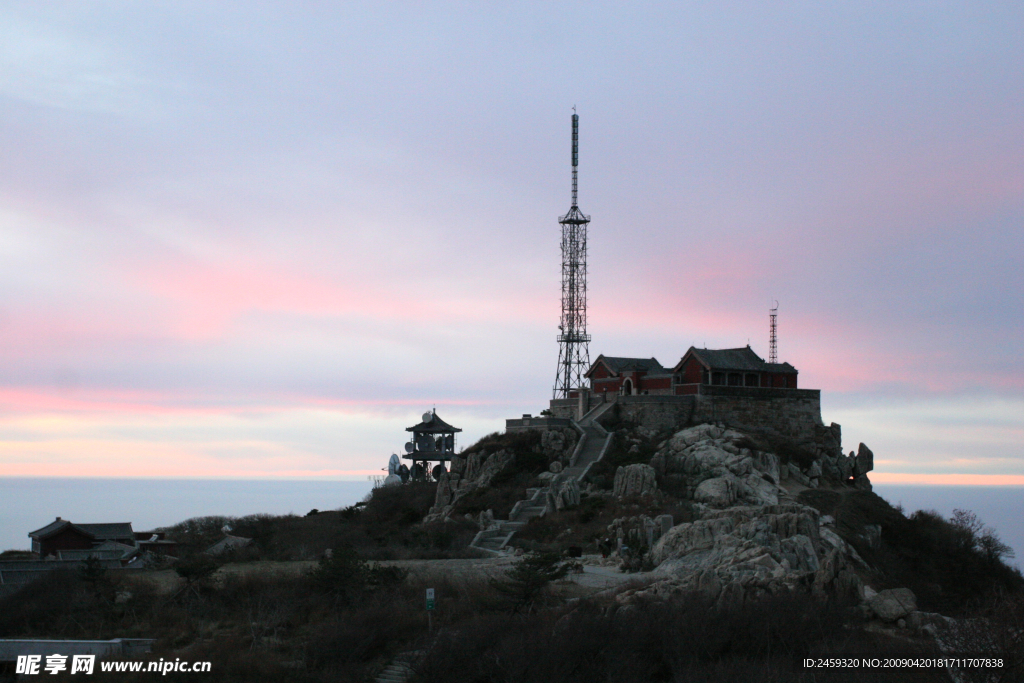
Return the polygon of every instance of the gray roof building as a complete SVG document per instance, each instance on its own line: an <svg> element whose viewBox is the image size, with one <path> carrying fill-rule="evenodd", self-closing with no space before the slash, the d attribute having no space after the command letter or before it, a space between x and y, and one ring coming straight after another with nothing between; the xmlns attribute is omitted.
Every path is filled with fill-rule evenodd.
<svg viewBox="0 0 1024 683"><path fill-rule="evenodd" d="M768 363L758 356L749 346L740 348L728 349L700 349L691 346L680 362L679 367L687 356L691 355L709 370L790 373L797 373L796 368L788 363Z"/></svg>

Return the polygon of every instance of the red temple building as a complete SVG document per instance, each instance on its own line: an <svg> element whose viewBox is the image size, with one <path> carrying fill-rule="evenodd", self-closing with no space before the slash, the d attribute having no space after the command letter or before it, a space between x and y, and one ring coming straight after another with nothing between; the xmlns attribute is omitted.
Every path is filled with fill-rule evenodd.
<svg viewBox="0 0 1024 683"><path fill-rule="evenodd" d="M595 394L610 393L628 395L683 395L700 393L700 385L757 388L797 389L798 370L788 363L768 363L748 347L714 350L691 347L672 369L665 368L654 358L648 359L598 356L585 375L590 383L590 391Z"/></svg>

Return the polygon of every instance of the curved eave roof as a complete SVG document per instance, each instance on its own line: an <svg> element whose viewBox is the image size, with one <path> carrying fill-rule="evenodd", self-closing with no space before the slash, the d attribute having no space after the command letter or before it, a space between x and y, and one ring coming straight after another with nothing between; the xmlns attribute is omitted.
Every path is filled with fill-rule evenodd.
<svg viewBox="0 0 1024 683"><path fill-rule="evenodd" d="M431 419L420 423L412 427L406 428L406 431L421 433L446 433L461 432L462 430L451 425L438 417L436 413L432 413Z"/></svg>

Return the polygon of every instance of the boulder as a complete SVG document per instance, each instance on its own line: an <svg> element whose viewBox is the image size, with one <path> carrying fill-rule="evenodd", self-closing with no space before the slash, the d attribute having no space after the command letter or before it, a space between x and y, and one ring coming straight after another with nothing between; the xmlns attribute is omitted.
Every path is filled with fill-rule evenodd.
<svg viewBox="0 0 1024 683"><path fill-rule="evenodd" d="M778 487L764 478L764 475L755 472L748 475L740 488L741 495L744 500L754 505L776 505L778 502Z"/></svg>
<svg viewBox="0 0 1024 683"><path fill-rule="evenodd" d="M440 476L436 490L434 506L432 511L439 511L445 506L451 503L453 495L453 489L451 481L452 477L458 478L458 475L446 472Z"/></svg>
<svg viewBox="0 0 1024 683"><path fill-rule="evenodd" d="M819 568L818 558L812 541L807 535L798 534L787 538L782 539L780 543L780 552L783 559L788 561L790 569L803 572L816 572Z"/></svg>
<svg viewBox="0 0 1024 683"><path fill-rule="evenodd" d="M909 615L917 610L916 597L909 588L897 588L880 591L868 601L868 606L877 617L886 622L894 622Z"/></svg>
<svg viewBox="0 0 1024 683"><path fill-rule="evenodd" d="M479 469L479 473L477 478L477 486L489 486L492 480L497 476L505 472L515 465L515 455L513 451L502 449L490 455ZM472 455L470 461L472 462Z"/></svg>
<svg viewBox="0 0 1024 683"><path fill-rule="evenodd" d="M824 458L820 461L823 472L823 478L833 482L837 482L842 481L842 474L837 464L834 460Z"/></svg>
<svg viewBox="0 0 1024 683"><path fill-rule="evenodd" d="M869 472L873 470L873 452L862 443L860 442L857 455L855 457L854 477L858 478L865 475Z"/></svg>
<svg viewBox="0 0 1024 683"><path fill-rule="evenodd" d="M550 462L549 469L550 472L556 474L562 472L563 466L561 462L557 460Z"/></svg>
<svg viewBox="0 0 1024 683"><path fill-rule="evenodd" d="M489 509L479 513L477 521L478 525L481 530L486 530L498 526L494 516L493 510Z"/></svg>
<svg viewBox="0 0 1024 683"><path fill-rule="evenodd" d="M640 496L652 494L657 488L655 470L649 465L640 463L618 467L615 474L613 486L613 495L619 498L630 496Z"/></svg>
<svg viewBox="0 0 1024 683"><path fill-rule="evenodd" d="M868 491L868 492L872 491L872 486L867 476L868 475L859 475L854 480L854 487L860 490Z"/></svg>
<svg viewBox="0 0 1024 683"><path fill-rule="evenodd" d="M453 474L463 475L465 472L467 463L466 458L459 456L453 456L450 466L450 472Z"/></svg>
<svg viewBox="0 0 1024 683"><path fill-rule="evenodd" d="M672 527L656 544L653 553L653 559L657 564L669 559L684 558L693 553L711 550L715 545L716 538L723 537L731 533L737 525L733 519L726 517L717 519L705 520L700 520L690 523L685 523Z"/></svg>
<svg viewBox="0 0 1024 683"><path fill-rule="evenodd" d="M668 446L670 450L678 452L683 450L687 447L700 441L721 438L723 431L719 428L709 424L702 424L697 426L688 428L675 433L669 441Z"/></svg>
<svg viewBox="0 0 1024 683"><path fill-rule="evenodd" d="M794 463L789 463L789 477L805 487L812 487L812 480L802 472L800 470Z"/></svg>
<svg viewBox="0 0 1024 683"><path fill-rule="evenodd" d="M933 636L939 630L945 628L953 620L938 613L931 613L916 611L912 611L906 618L907 626L916 631L930 632Z"/></svg>
<svg viewBox="0 0 1024 683"><path fill-rule="evenodd" d="M842 481L846 482L854 477L855 464L856 456L851 453L850 456L840 456L837 463Z"/></svg>
<svg viewBox="0 0 1024 683"><path fill-rule="evenodd" d="M551 459L558 459L567 456L572 450L575 445L576 438L576 434L574 430L567 428L562 429L549 429L541 431L541 447L545 454Z"/></svg>
<svg viewBox="0 0 1024 683"><path fill-rule="evenodd" d="M556 510L560 510L569 507L577 506L581 501L579 485L576 479L571 478L561 483L554 492L554 505Z"/></svg>
<svg viewBox="0 0 1024 683"><path fill-rule="evenodd" d="M773 482L777 484L781 481L780 462L777 456L772 453L758 451L753 454L752 462L755 469L768 476Z"/></svg>
<svg viewBox="0 0 1024 683"><path fill-rule="evenodd" d="M736 502L738 495L735 475L724 476L707 479L699 484L694 492L694 500L714 507L722 508L727 507Z"/></svg>
<svg viewBox="0 0 1024 683"><path fill-rule="evenodd" d="M469 455L466 460L465 470L463 474L465 479L468 481L474 480L478 477L484 461L486 454L480 451L478 451Z"/></svg>

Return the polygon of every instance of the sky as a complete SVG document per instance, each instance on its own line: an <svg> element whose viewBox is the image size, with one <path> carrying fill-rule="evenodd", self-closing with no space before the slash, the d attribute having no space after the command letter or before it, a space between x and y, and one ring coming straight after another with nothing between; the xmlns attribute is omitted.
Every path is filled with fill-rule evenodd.
<svg viewBox="0 0 1024 683"><path fill-rule="evenodd" d="M463 429L460 446L504 427L504 419L545 408L555 379L560 285L558 216L569 208L571 107L580 114L580 206L589 216L589 355L654 357L673 366L689 346L768 348L768 308L779 301L779 358L799 368L801 387L821 389L823 420L842 424L846 451L863 441L876 452L874 480L896 484L1024 484L1024 6L1020 2L639 3L0 2L0 476L365 478L380 471L427 408Z"/></svg>

